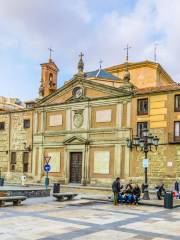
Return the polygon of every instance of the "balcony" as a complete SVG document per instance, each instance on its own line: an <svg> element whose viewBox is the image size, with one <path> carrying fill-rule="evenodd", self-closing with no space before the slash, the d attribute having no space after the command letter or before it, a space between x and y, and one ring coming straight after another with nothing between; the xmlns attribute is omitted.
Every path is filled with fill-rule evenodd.
<svg viewBox="0 0 180 240"><path fill-rule="evenodd" d="M174 133L168 133L168 143L171 144L180 144L180 136L176 137L178 136L174 136Z"/></svg>

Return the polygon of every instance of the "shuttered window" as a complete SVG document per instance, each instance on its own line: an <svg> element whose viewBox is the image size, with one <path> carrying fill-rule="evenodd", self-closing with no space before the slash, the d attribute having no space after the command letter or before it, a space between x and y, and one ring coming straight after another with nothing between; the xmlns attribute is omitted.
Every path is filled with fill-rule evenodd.
<svg viewBox="0 0 180 240"><path fill-rule="evenodd" d="M174 124L174 141L180 141L180 121L176 121Z"/></svg>
<svg viewBox="0 0 180 240"><path fill-rule="evenodd" d="M27 152L23 152L23 172L28 172L28 168L29 158L29 153Z"/></svg>
<svg viewBox="0 0 180 240"><path fill-rule="evenodd" d="M174 102L175 100L175 104L174 107L175 105L175 110L176 112L180 112L180 95L175 95L175 97Z"/></svg>
<svg viewBox="0 0 180 240"><path fill-rule="evenodd" d="M137 106L137 115L147 115L148 113L148 98L144 98L146 99L138 99Z"/></svg>

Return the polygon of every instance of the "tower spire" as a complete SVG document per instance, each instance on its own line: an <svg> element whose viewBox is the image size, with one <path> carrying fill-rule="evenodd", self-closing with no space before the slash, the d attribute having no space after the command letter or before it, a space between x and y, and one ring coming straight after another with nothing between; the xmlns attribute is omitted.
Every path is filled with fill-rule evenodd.
<svg viewBox="0 0 180 240"><path fill-rule="evenodd" d="M84 68L84 64L83 59L84 54L81 52L79 56L80 58L79 62L78 63L78 73L83 73Z"/></svg>

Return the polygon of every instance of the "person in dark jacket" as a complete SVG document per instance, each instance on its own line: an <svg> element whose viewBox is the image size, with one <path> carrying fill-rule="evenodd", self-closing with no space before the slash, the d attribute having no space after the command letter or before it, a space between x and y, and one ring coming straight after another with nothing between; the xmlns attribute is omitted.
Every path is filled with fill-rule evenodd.
<svg viewBox="0 0 180 240"><path fill-rule="evenodd" d="M140 199L141 192L140 188L138 184L135 184L135 187L133 189L133 194L135 203L137 204L139 199Z"/></svg>
<svg viewBox="0 0 180 240"><path fill-rule="evenodd" d="M112 185L112 189L114 196L114 205L117 205L118 203L118 195L120 191L121 187L120 186L120 179L118 176L115 181L114 181Z"/></svg>
<svg viewBox="0 0 180 240"><path fill-rule="evenodd" d="M174 183L174 188L177 193L179 194L179 183L176 179L175 185Z"/></svg>
<svg viewBox="0 0 180 240"><path fill-rule="evenodd" d="M127 190L131 192L132 192L133 188L132 184L132 180L131 179L127 185L126 184L125 190Z"/></svg>
<svg viewBox="0 0 180 240"><path fill-rule="evenodd" d="M163 196L166 192L164 186L163 182L162 184L161 184L157 186L156 185L157 193L158 200L161 200Z"/></svg>
<svg viewBox="0 0 180 240"><path fill-rule="evenodd" d="M133 188L132 181L131 179L127 185L126 185L125 189L124 193L125 191L125 203L128 203L132 204L133 202L133 198L134 200L133 195Z"/></svg>

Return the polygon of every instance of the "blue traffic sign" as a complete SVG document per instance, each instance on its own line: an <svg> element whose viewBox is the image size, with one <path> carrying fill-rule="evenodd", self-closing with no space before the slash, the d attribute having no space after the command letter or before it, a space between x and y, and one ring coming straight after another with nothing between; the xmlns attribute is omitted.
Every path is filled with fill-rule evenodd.
<svg viewBox="0 0 180 240"><path fill-rule="evenodd" d="M45 172L49 172L51 168L49 164L45 164L47 165L44 165L44 170Z"/></svg>

